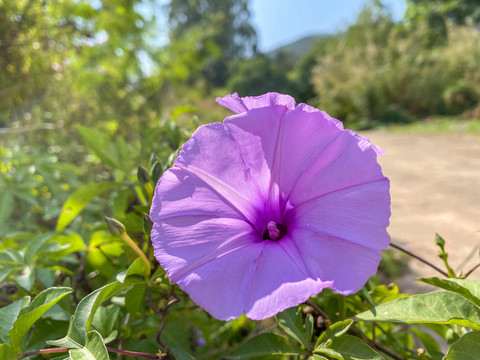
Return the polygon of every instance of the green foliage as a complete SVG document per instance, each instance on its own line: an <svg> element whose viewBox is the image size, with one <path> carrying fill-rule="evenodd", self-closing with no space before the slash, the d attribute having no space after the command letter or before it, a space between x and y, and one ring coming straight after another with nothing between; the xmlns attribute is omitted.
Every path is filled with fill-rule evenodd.
<svg viewBox="0 0 480 360"><path fill-rule="evenodd" d="M296 348L288 344L285 338L279 335L270 333L266 333L264 334L260 334L253 338L247 343L238 347L234 352L233 356L229 357L229 359L247 359L258 356L267 355L280 355L284 354L295 355L302 354Z"/></svg>
<svg viewBox="0 0 480 360"><path fill-rule="evenodd" d="M479 84L478 60L479 56L479 35L473 26L455 25L448 21L441 20L449 36L440 42L438 30L423 26L410 26L404 23L395 24L385 9L378 4L365 9L355 24L348 28L344 34L339 35L327 45L327 50L319 49L316 56L316 64L313 68L311 78L316 96L312 101L333 116L343 120L351 127L366 128L380 124L397 123L409 123L419 117L434 114L459 114L473 107L478 102Z"/></svg>
<svg viewBox="0 0 480 360"><path fill-rule="evenodd" d="M478 356L480 349L480 331L474 331L464 335L456 342L451 346L445 357L445 360L474 360Z"/></svg>
<svg viewBox="0 0 480 360"><path fill-rule="evenodd" d="M394 358L438 360L444 356L438 338L451 345L445 359L469 359L478 352L480 320L479 282L463 279L451 269L443 238L437 237L441 257L449 274L449 279L432 278L420 280L447 291L410 296L399 292L398 286L381 284L374 276L359 293L344 297L327 289L306 303L258 323L243 317L227 322L219 322L200 309L176 286L171 284L163 269L155 262L150 241L152 223L147 214L158 178L172 163L180 147L199 123L222 118L202 96L205 89L220 93L219 84L248 96L272 90L292 93L301 101L319 102L325 110L360 128L382 123L410 123L418 116L433 114L458 114L477 104L480 91L478 33L467 24L475 13L470 1L409 1L409 23L395 24L378 2L362 13L357 22L345 32L320 39L297 64L288 56L242 58L255 52L255 34L249 22L248 1L176 0L169 5L171 43L161 48L153 47L156 19L151 14L158 3L149 0L51 1L0 1L0 153L0 359L114 359L124 349L150 358L203 359L371 359ZM400 268L387 257L384 271L393 281ZM426 354L416 352L421 342Z"/></svg>
<svg viewBox="0 0 480 360"><path fill-rule="evenodd" d="M413 323L454 324L475 329L480 329L480 309L472 303L456 293L447 291L445 292L434 292L425 294L415 295L395 300L378 306L371 310L362 313L356 316L357 320L370 321L381 321Z"/></svg>
<svg viewBox="0 0 480 360"><path fill-rule="evenodd" d="M238 61L232 65L232 75L228 81L227 86L231 92L237 92L241 96L247 96L260 95L267 92L272 91L283 93L290 93L294 86L288 79L285 71L274 61L265 56L258 56L250 59Z"/></svg>
<svg viewBox="0 0 480 360"><path fill-rule="evenodd" d="M88 332L86 341L85 346L77 349L73 349L69 350L70 360L109 360L109 356L103 340L101 336L98 332L93 330L93 331Z"/></svg>
<svg viewBox="0 0 480 360"><path fill-rule="evenodd" d="M192 38L197 34L205 34L202 40L201 49L196 43L197 51L189 52L195 58L194 53L202 53L206 55L196 67L200 66L200 73L208 85L219 86L225 85L229 76L228 65L230 61L256 52L256 33L249 21L250 17L247 0L172 0L169 5L169 35L171 43L180 43Z"/></svg>

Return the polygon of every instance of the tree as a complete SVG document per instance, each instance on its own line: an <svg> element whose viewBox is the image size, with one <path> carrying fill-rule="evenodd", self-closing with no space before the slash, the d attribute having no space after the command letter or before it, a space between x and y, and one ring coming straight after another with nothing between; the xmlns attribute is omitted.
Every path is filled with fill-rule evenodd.
<svg viewBox="0 0 480 360"><path fill-rule="evenodd" d="M428 20L430 14L435 13L449 19L455 23L462 25L470 20L477 24L480 23L480 0L407 0L407 11L405 15L407 19L415 22L419 21Z"/></svg>
<svg viewBox="0 0 480 360"><path fill-rule="evenodd" d="M255 31L250 22L250 12L248 8L248 0L171 0L169 7L169 36L171 44L189 38L195 33L201 33L208 34L208 42L215 45L215 49L209 49L209 53L205 60L200 75L204 77L208 83L217 86L224 86L228 77L228 63L232 60L244 57L255 53L257 40ZM193 51L206 50L202 48Z"/></svg>

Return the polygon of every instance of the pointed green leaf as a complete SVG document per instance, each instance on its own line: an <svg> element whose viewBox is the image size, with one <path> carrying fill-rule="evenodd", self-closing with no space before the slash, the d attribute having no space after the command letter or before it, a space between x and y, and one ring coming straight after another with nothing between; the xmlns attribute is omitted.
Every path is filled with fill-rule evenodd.
<svg viewBox="0 0 480 360"><path fill-rule="evenodd" d="M181 349L173 347L173 348L170 349L170 352L174 355L176 360L196 360L193 356Z"/></svg>
<svg viewBox="0 0 480 360"><path fill-rule="evenodd" d="M33 285L35 281L36 276L34 267L30 265L26 265L15 274L14 273L14 278L15 282L23 288L28 291L31 291Z"/></svg>
<svg viewBox="0 0 480 360"><path fill-rule="evenodd" d="M73 291L69 288L59 287L57 288L50 288L43 291L27 306L21 310L19 315L12 328L9 332L10 338L10 344L15 351L20 351L20 345L24 336L37 320L48 310L65 296Z"/></svg>
<svg viewBox="0 0 480 360"><path fill-rule="evenodd" d="M146 284L139 284L134 286L128 290L125 296L125 306L127 311L133 316L137 314L145 303L146 299L145 298L146 287L147 288Z"/></svg>
<svg viewBox="0 0 480 360"><path fill-rule="evenodd" d="M253 338L248 342L240 346L234 351L233 355L226 358L235 360L244 359L249 359L252 357L266 355L296 355L303 354L302 350L296 348L288 344L285 338L279 335L271 333L264 333Z"/></svg>
<svg viewBox="0 0 480 360"><path fill-rule="evenodd" d="M480 281L471 280L463 279L454 279L450 278L446 279L441 279L437 277L431 278L422 278L418 279L418 280L458 294L480 307Z"/></svg>
<svg viewBox="0 0 480 360"><path fill-rule="evenodd" d="M142 278L145 276L146 269L146 265L144 261L140 258L137 258L129 267L127 270L122 272L117 275L116 280L121 283L124 283L126 278L130 276L138 276Z"/></svg>
<svg viewBox="0 0 480 360"><path fill-rule="evenodd" d="M6 344L0 344L0 359L5 360L17 360L16 352L9 346Z"/></svg>
<svg viewBox="0 0 480 360"><path fill-rule="evenodd" d="M4 223L6 223L12 212L14 208L14 196L12 192L8 191L1 191L0 194L0 225Z"/></svg>
<svg viewBox="0 0 480 360"><path fill-rule="evenodd" d="M31 240L29 242L25 250L25 261L28 265L32 263L35 256L42 245L43 245L50 239L51 239L54 234L55 233L46 233L48 234L43 234L39 236L35 237Z"/></svg>
<svg viewBox="0 0 480 360"><path fill-rule="evenodd" d="M350 318L342 321L337 322L329 326L318 338L316 342L315 347L322 346L326 344L328 340L331 340L342 335L346 333L351 326L353 322Z"/></svg>
<svg viewBox="0 0 480 360"><path fill-rule="evenodd" d="M14 302L4 307L0 308L0 340L4 343L10 345L9 338L9 331L14 328L14 324L17 319L22 308L26 306L29 303L30 299L29 297L25 297L22 299Z"/></svg>
<svg viewBox="0 0 480 360"><path fill-rule="evenodd" d="M89 329L93 319L95 312L102 303L130 285L115 282L106 285L96 290L88 295L80 301L76 309L73 322L75 330L81 338L83 343L85 342L87 332Z"/></svg>
<svg viewBox="0 0 480 360"><path fill-rule="evenodd" d="M57 222L56 231L59 232L63 231L70 222L83 210L85 206L97 196L111 189L115 188L119 184L112 182L93 182L78 188L68 199L63 206Z"/></svg>
<svg viewBox="0 0 480 360"><path fill-rule="evenodd" d="M75 127L79 131L88 147L95 152L96 155L106 164L114 168L121 168L118 153L115 145L108 135L101 132L95 129L90 128L79 125Z"/></svg>
<svg viewBox="0 0 480 360"><path fill-rule="evenodd" d="M476 330L480 328L480 308L460 295L449 291L444 291L417 295L401 298L380 305L356 316L356 320L371 321L380 321L404 323L423 323L454 324L471 328Z"/></svg>
<svg viewBox="0 0 480 360"><path fill-rule="evenodd" d="M333 338L331 343L329 343L328 347L319 347L315 348L314 353L326 355L331 358L342 360L381 360L384 358L375 351L360 339L354 336L348 335L344 335L340 337Z"/></svg>
<svg viewBox="0 0 480 360"><path fill-rule="evenodd" d="M423 331L412 326L411 328L410 328L413 333L419 338L428 354L430 356L435 360L440 360L443 358L444 354L443 354L440 346L436 340L429 334Z"/></svg>
<svg viewBox="0 0 480 360"><path fill-rule="evenodd" d="M444 360L477 360L480 353L480 331L474 331L465 334L451 346L446 355Z"/></svg>
<svg viewBox="0 0 480 360"><path fill-rule="evenodd" d="M70 320L68 331L66 336L60 339L56 340L50 340L45 342L50 345L59 347L76 348L81 348L85 344L85 340L81 337L75 329L73 321L75 320L73 315Z"/></svg>
<svg viewBox="0 0 480 360"><path fill-rule="evenodd" d="M322 356L317 354L315 354L311 355L308 359L309 360L328 360L328 359Z"/></svg>
<svg viewBox="0 0 480 360"><path fill-rule="evenodd" d="M109 360L108 352L101 336L97 331L93 330L87 333L86 343L84 347L77 349L70 349L69 353L71 360Z"/></svg>
<svg viewBox="0 0 480 360"><path fill-rule="evenodd" d="M286 310L276 316L276 319L280 327L290 336L298 342L308 348L310 343L307 342L306 335L305 331L303 327L301 310L299 307L295 307Z"/></svg>
<svg viewBox="0 0 480 360"><path fill-rule="evenodd" d="M306 339L309 346L306 348L308 349L310 348L312 340L314 329L314 319L312 315L310 313L306 315L305 319L306 335Z"/></svg>

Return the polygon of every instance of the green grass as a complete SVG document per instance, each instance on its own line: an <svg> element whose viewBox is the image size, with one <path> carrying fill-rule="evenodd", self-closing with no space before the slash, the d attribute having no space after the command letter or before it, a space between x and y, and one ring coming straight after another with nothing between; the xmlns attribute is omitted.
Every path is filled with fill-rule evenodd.
<svg viewBox="0 0 480 360"><path fill-rule="evenodd" d="M387 127L388 130L393 132L408 133L447 133L470 134L480 134L480 120L464 120L457 117L436 117L434 118L430 118L409 124L403 125L392 125Z"/></svg>

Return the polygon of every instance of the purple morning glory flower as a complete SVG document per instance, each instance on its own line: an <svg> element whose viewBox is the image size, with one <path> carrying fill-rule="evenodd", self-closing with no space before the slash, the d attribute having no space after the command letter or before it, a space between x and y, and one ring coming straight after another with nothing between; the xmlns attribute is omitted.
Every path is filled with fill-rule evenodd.
<svg viewBox="0 0 480 360"><path fill-rule="evenodd" d="M376 157L382 151L352 131L344 130L341 122L316 109L304 104L297 105L291 96L268 92L263 96L240 98L235 94L216 99L218 103L237 113L221 122L200 126L190 140L186 142L173 166L163 174L157 185L150 214L153 221L152 240L156 257L172 282L178 284L196 303L218 319L230 320L244 313L251 319L263 319L303 302L328 287L344 295L357 292L376 271L381 257L380 251L388 246L390 239L386 229L389 223L390 211L389 181L382 173Z"/></svg>

